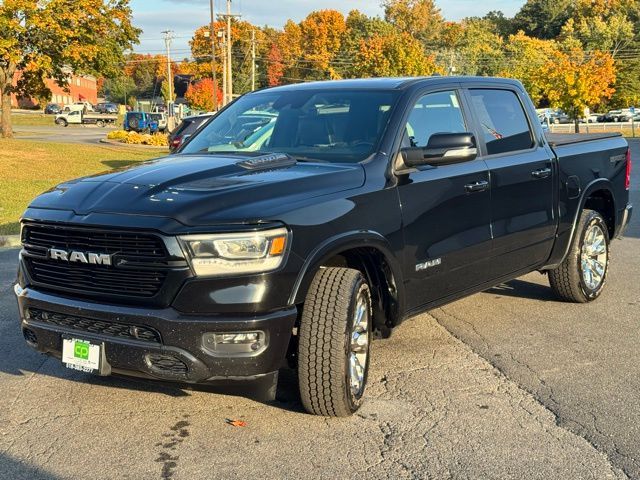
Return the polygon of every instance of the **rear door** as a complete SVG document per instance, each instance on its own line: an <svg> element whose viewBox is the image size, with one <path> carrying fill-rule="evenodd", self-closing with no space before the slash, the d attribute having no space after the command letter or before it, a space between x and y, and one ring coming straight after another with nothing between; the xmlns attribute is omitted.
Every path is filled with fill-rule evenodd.
<svg viewBox="0 0 640 480"><path fill-rule="evenodd" d="M486 265L491 251L489 175L485 161L478 159L456 164L436 166L423 166L399 176L398 189L402 212L405 245L404 263L408 308L413 309L481 283L486 280ZM419 94L407 116L402 147L425 147L433 133L459 133L472 131L471 124L464 114L458 90L449 90Z"/></svg>
<svg viewBox="0 0 640 480"><path fill-rule="evenodd" d="M491 180L491 226L493 238L492 256L497 257L490 265L490 273L495 277L510 274L544 262L550 253L556 229L556 220L554 214L554 163L552 153L543 143L536 139L524 108L525 102L521 92L514 88L473 88L467 90L468 99L480 132L480 141L484 160L488 166Z"/></svg>

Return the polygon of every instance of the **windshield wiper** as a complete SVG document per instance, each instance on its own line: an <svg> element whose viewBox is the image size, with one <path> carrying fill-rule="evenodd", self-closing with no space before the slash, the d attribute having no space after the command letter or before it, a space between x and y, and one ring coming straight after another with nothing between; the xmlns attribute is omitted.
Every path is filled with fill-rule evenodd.
<svg viewBox="0 0 640 480"><path fill-rule="evenodd" d="M330 162L331 161L314 158L289 154L288 155L298 161L305 163L332 163Z"/></svg>
<svg viewBox="0 0 640 480"><path fill-rule="evenodd" d="M197 152L198 153L211 154L232 155L247 155L247 151L243 151L233 150L225 151L209 150L208 147Z"/></svg>

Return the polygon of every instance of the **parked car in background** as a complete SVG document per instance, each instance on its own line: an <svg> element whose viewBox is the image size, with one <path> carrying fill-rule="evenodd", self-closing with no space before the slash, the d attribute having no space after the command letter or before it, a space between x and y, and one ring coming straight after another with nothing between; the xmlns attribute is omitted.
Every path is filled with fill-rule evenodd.
<svg viewBox="0 0 640 480"><path fill-rule="evenodd" d="M125 131L132 131L140 133L154 133L158 132L158 121L153 119L149 113L137 111L127 112L124 120L123 127Z"/></svg>
<svg viewBox="0 0 640 480"><path fill-rule="evenodd" d="M616 110L611 110L604 115L598 120L601 122L621 122L630 121L632 115L631 114L629 109L614 109Z"/></svg>
<svg viewBox="0 0 640 480"><path fill-rule="evenodd" d="M149 113L150 117L158 123L158 131L162 133L166 133L168 126L168 119L166 113L160 112L156 113Z"/></svg>
<svg viewBox="0 0 640 480"><path fill-rule="evenodd" d="M44 110L45 115L46 114L58 114L62 113L62 107L58 104L54 103L50 103L48 104L47 104Z"/></svg>
<svg viewBox="0 0 640 480"><path fill-rule="evenodd" d="M118 114L118 105L114 103L104 102L102 103L98 103L95 108L95 111L99 113L114 114Z"/></svg>
<svg viewBox="0 0 640 480"><path fill-rule="evenodd" d="M174 152L207 121L215 114L203 114L198 116L185 117L179 125L170 133L168 138L170 151Z"/></svg>
<svg viewBox="0 0 640 480"><path fill-rule="evenodd" d="M94 111L94 107L90 102L84 101L79 101L72 104L79 107L84 110L88 112L92 112Z"/></svg>
<svg viewBox="0 0 640 480"><path fill-rule="evenodd" d="M549 122L555 124L566 124L573 123L573 121L571 117L565 113L559 110L551 113L549 118Z"/></svg>
<svg viewBox="0 0 640 480"><path fill-rule="evenodd" d="M69 105L65 105L63 108L61 113L68 113L73 111L77 111L82 112L84 109L84 105L80 104L71 104Z"/></svg>
<svg viewBox="0 0 640 480"><path fill-rule="evenodd" d="M100 127L104 127L108 124L114 124L117 120L117 115L105 114L101 114L93 112L89 113L84 113L79 110L73 110L73 111L62 113L56 116L55 121L56 124L66 127L70 124L94 124Z"/></svg>
<svg viewBox="0 0 640 480"><path fill-rule="evenodd" d="M600 118L604 115L601 113L590 113L585 119L586 123L595 123L600 121L599 118Z"/></svg>

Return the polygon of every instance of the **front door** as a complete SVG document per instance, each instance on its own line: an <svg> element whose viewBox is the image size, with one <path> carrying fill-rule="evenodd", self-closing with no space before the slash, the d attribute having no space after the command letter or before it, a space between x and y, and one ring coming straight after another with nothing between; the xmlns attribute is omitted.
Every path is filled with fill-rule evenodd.
<svg viewBox="0 0 640 480"><path fill-rule="evenodd" d="M461 163L434 167L424 166L399 177L399 193L404 231L405 250L404 263L408 310L416 309L421 306L486 281L485 264L491 250L490 209L490 187L488 170L484 160L476 159ZM424 94L419 98L408 115L403 146L425 147L433 133L462 133L470 130L462 109L458 92L452 90Z"/></svg>

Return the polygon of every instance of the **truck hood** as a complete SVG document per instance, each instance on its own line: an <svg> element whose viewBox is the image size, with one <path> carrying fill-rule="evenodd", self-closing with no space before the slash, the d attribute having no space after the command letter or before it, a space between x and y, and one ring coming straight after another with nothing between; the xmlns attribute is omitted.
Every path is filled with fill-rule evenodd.
<svg viewBox="0 0 640 480"><path fill-rule="evenodd" d="M253 223L265 220L277 220L276 215L316 197L361 187L365 179L364 169L358 164L337 164L305 162L292 162L281 164L265 162L257 167L247 168L241 162L253 160L252 156L206 154L202 155L175 155L127 168L63 183L36 198L29 207L72 211L79 216L97 213L155 216L171 218L185 225L209 225L219 223Z"/></svg>

